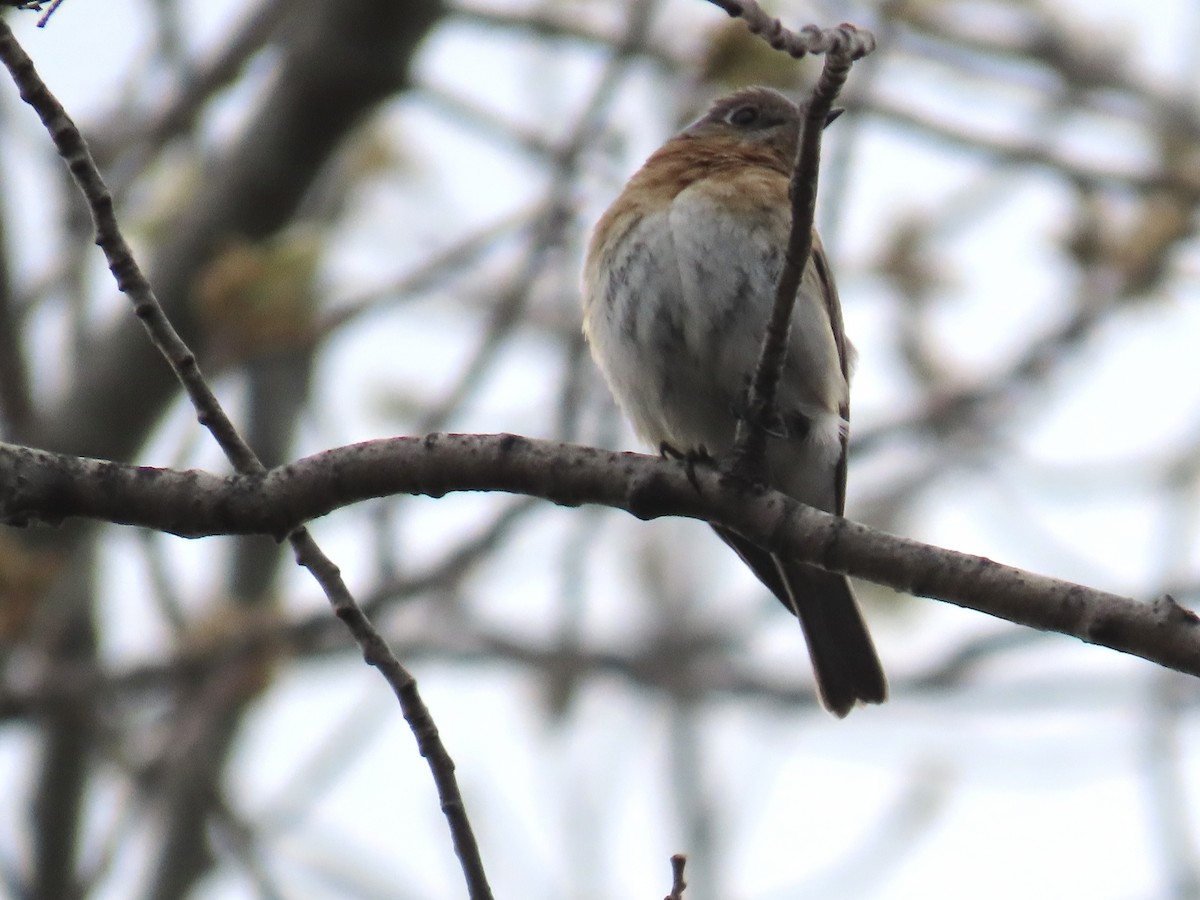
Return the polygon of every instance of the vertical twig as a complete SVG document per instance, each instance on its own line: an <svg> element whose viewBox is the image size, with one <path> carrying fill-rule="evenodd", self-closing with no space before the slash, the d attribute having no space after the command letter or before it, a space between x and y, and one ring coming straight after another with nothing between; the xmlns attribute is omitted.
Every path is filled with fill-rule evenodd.
<svg viewBox="0 0 1200 900"><path fill-rule="evenodd" d="M683 900L683 894L687 886L684 877L684 873L687 857L682 854L673 854L670 860L672 873L672 886L671 891L663 900Z"/></svg>
<svg viewBox="0 0 1200 900"><path fill-rule="evenodd" d="M762 480L768 432L760 424L770 420L786 360L792 313L802 277L811 255L822 133L833 102L847 79L852 63L873 51L875 44L874 36L847 23L826 31L810 25L795 33L785 28L779 19L768 16L754 0L708 0L734 17L742 18L751 32L760 36L774 48L799 59L811 53L824 53L826 57L822 72L804 107L805 113L790 188L792 219L783 267L747 399L747 414L740 419L733 454L732 472L749 481Z"/></svg>
<svg viewBox="0 0 1200 900"><path fill-rule="evenodd" d="M806 104L797 157L790 186L792 222L785 254L785 263L778 282L771 315L766 328L748 399L748 415L739 420L733 463L734 473L757 481L765 458L767 431L756 423L767 421L775 406L775 399L786 361L792 314L803 275L811 254L823 129L833 104L847 78L853 59L842 45L828 52L820 77ZM848 29L853 33L852 26L843 25L838 31Z"/></svg>

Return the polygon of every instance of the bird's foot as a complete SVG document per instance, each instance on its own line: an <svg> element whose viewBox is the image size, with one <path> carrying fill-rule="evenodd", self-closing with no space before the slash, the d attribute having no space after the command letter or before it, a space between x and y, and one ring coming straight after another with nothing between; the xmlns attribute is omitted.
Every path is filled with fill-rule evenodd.
<svg viewBox="0 0 1200 900"><path fill-rule="evenodd" d="M701 465L717 468L717 461L703 445L683 451L664 441L659 444L660 455L665 459L674 459L684 463L688 480L696 491L700 494L700 487L696 473L696 466Z"/></svg>

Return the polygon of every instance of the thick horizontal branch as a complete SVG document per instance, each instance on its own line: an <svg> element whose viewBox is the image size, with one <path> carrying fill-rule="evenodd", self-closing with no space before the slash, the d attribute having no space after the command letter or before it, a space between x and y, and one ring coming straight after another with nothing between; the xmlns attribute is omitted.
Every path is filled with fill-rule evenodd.
<svg viewBox="0 0 1200 900"><path fill-rule="evenodd" d="M220 476L200 471L177 471L89 460L0 443L0 521L10 524L55 523L72 516L135 525L188 537L239 534L270 534L280 538L304 522L365 499L405 493L433 496L459 491L502 491L539 497L566 506L597 504L620 508L642 519L679 516L721 523L773 552L914 594L931 597L1037 629L1058 632L1149 660L1186 673L1200 676L1200 620L1167 597L1145 603L888 534L809 508L780 493L736 481L712 468L698 467L691 481L685 466L659 458L504 435L436 435L378 440L322 452L258 476Z"/></svg>

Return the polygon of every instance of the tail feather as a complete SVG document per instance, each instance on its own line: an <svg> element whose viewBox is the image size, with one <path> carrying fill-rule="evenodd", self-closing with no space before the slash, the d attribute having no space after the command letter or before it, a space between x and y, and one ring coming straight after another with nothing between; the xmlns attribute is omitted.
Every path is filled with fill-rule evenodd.
<svg viewBox="0 0 1200 900"><path fill-rule="evenodd" d="M843 717L858 703L883 703L887 697L886 679L872 640L846 576L774 556L736 534L718 526L713 526L718 535L735 550L758 577L799 620L806 639L820 697L824 707L839 717Z"/></svg>

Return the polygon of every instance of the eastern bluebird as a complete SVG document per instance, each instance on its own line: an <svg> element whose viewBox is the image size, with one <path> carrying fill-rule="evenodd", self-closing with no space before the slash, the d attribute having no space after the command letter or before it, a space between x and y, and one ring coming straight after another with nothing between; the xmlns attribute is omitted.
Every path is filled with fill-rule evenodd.
<svg viewBox="0 0 1200 900"><path fill-rule="evenodd" d="M803 110L777 91L759 87L739 91L717 100L708 112L653 153L597 223L589 246L584 275L584 328L592 353L611 390L640 437L656 445L691 453L729 454L782 267L791 221L789 188ZM768 483L804 503L841 515L844 509L850 368L854 351L844 335L840 305L826 256L814 231L812 254L803 275L792 319L788 352L767 448ZM856 702L879 703L886 699L887 680L846 577L774 555L716 524L715 531L800 621L807 641L821 701L836 716L845 716Z"/></svg>

